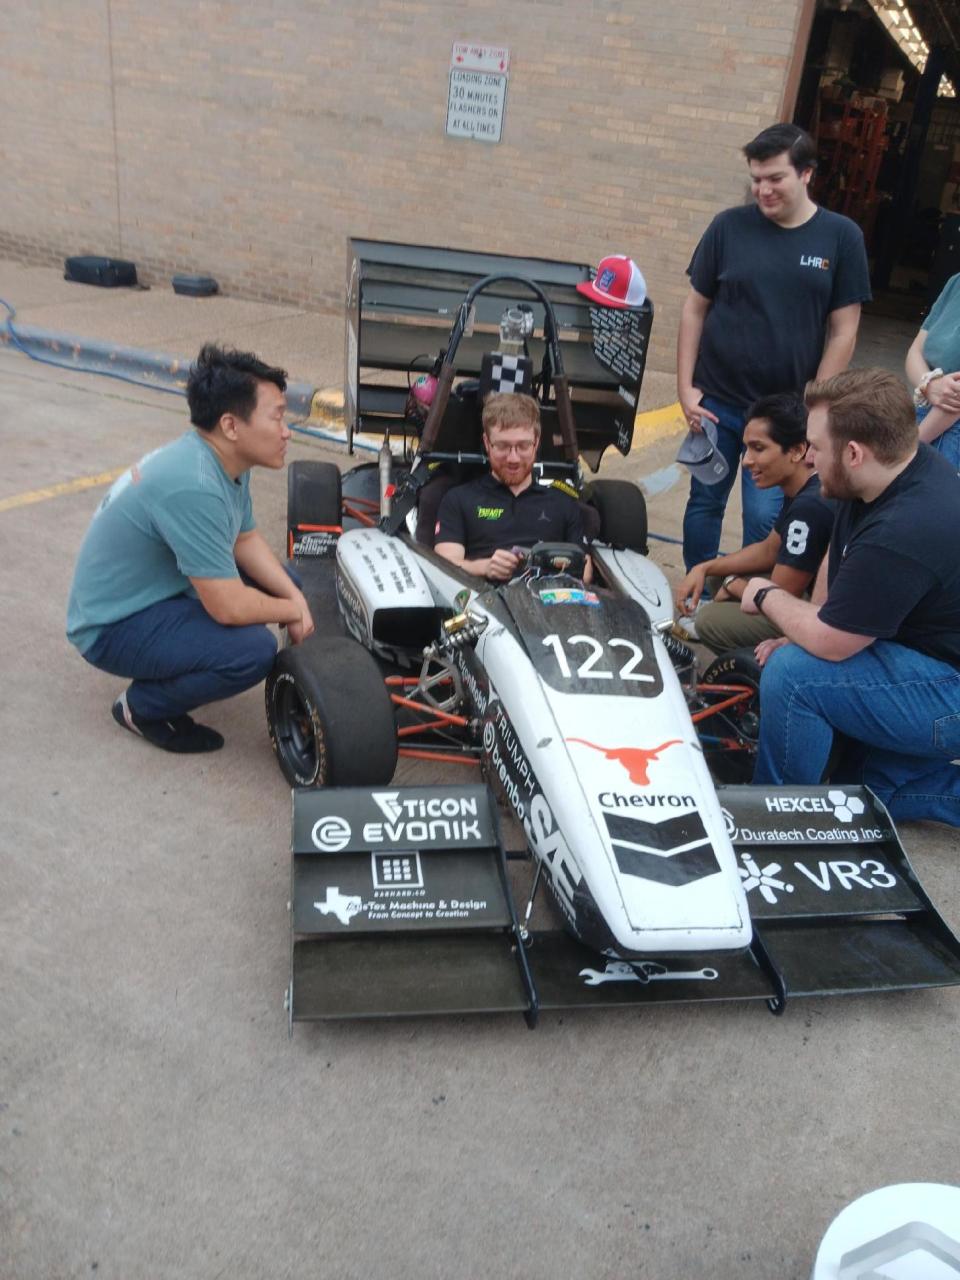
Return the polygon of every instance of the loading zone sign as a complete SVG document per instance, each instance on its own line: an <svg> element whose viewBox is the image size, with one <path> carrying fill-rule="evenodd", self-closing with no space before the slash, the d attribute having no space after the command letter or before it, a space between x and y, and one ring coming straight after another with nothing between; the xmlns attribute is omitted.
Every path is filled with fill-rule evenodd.
<svg viewBox="0 0 960 1280"><path fill-rule="evenodd" d="M450 70L446 130L448 136L498 143L501 139L507 82L507 72L468 69L455 65Z"/></svg>

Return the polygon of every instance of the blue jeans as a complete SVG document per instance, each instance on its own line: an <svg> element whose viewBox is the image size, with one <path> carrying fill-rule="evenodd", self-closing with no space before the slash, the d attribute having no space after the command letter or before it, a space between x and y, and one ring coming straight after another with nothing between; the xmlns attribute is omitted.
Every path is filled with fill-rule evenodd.
<svg viewBox="0 0 960 1280"><path fill-rule="evenodd" d="M931 447L940 452L960 473L960 419L958 419L938 437L930 443ZM931 406L925 405L917 409L917 424L921 423L930 411Z"/></svg>
<svg viewBox="0 0 960 1280"><path fill-rule="evenodd" d="M683 555L686 569L716 556L719 548L722 525L727 502L735 480L743 449L742 441L746 411L704 395L701 406L718 416L717 445L729 468L727 477L717 484L707 485L693 477L683 523ZM783 503L783 491L778 487L762 490L757 488L748 472L742 471L743 546L763 541L771 530Z"/></svg>
<svg viewBox="0 0 960 1280"><path fill-rule="evenodd" d="M792 643L774 652L765 666L760 685L761 714L759 748L754 782L768 784L819 784L829 757L835 730L864 745L861 775L831 777L831 782L862 782L871 787L896 819L932 819L960 827L960 767L949 762L960 757L960 672L948 664L887 640L877 640L863 651L838 663L816 658Z"/></svg>
<svg viewBox="0 0 960 1280"><path fill-rule="evenodd" d="M166 720L188 713L196 707L233 696L261 682L272 668L276 653L276 638L264 625L224 626L214 621L197 598L184 594L160 602L106 627L84 656L93 666L110 674L132 679L128 694L128 704L135 715L152 720Z"/></svg>

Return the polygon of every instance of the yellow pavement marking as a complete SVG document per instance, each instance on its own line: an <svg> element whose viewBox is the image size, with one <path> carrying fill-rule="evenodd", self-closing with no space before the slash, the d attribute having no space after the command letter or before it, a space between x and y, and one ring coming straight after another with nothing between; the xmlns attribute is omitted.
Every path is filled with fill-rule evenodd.
<svg viewBox="0 0 960 1280"><path fill-rule="evenodd" d="M310 415L310 419L328 420L332 418L342 420L344 403L343 393L333 387L316 390L312 398Z"/></svg>
<svg viewBox="0 0 960 1280"><path fill-rule="evenodd" d="M130 468L125 466L110 471L75 479L0 500L0 512L97 487L111 483Z"/></svg>
<svg viewBox="0 0 960 1280"><path fill-rule="evenodd" d="M633 442L635 446L643 446L651 444L661 438L686 429L686 423L679 402L667 406L638 414L635 420Z"/></svg>

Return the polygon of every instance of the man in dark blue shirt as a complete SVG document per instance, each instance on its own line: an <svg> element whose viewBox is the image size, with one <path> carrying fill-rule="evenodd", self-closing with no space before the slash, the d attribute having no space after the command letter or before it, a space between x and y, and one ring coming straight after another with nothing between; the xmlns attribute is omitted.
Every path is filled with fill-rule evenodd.
<svg viewBox="0 0 960 1280"><path fill-rule="evenodd" d="M871 297L863 235L851 220L818 207L808 196L817 158L812 138L795 125L781 124L765 130L744 148L755 203L725 210L712 221L696 249L688 269L692 287L682 309L678 340L678 396L687 424L697 432L704 417L717 424L718 445L729 466L727 478L709 486L693 478L684 521L684 560L687 568L716 556L725 508L740 459L745 412L755 399L779 392L801 393L808 379L824 379L846 369L855 347L861 303ZM763 540L774 523L783 496L773 488L761 495L743 472L744 546Z"/></svg>
<svg viewBox="0 0 960 1280"><path fill-rule="evenodd" d="M882 369L851 370L807 388L808 442L824 496L838 500L829 556L826 601L820 604L799 600L763 578L751 578L740 605L748 613L762 612L792 643L765 641L757 656L768 657L761 683L761 729L755 782L805 785L821 781L836 730L863 746L862 780L874 790L896 818L931 818L960 827L960 736L960 479L949 463L918 439L912 401L900 378ZM830 778L841 783L861 780L843 773Z"/></svg>
<svg viewBox="0 0 960 1280"><path fill-rule="evenodd" d="M490 461L490 474L448 490L440 504L435 540L436 553L476 576L507 582L521 566L521 557L514 548L528 548L539 542L582 543L583 533L579 505L574 497L557 489L534 484L532 471L540 436L539 408L536 400L520 393L489 395L483 409L483 442Z"/></svg>

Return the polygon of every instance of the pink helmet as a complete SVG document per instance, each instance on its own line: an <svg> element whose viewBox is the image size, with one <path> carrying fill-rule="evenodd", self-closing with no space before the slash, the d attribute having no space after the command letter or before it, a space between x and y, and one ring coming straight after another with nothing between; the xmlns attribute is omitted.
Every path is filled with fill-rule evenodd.
<svg viewBox="0 0 960 1280"><path fill-rule="evenodd" d="M438 385L436 377L432 374L421 374L412 383L407 400L405 413L407 418L421 425L426 419L429 408L433 401Z"/></svg>

